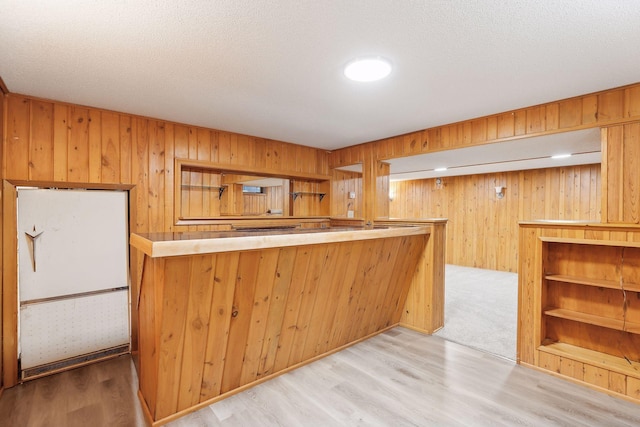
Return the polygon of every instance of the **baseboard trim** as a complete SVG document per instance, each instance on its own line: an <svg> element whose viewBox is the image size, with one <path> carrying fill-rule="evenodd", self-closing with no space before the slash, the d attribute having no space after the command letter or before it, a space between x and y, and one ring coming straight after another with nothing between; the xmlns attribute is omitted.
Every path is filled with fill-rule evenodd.
<svg viewBox="0 0 640 427"><path fill-rule="evenodd" d="M119 356L130 352L130 344L125 344L96 352L46 364L27 369L21 370L21 380L22 382L61 372L89 364Z"/></svg>

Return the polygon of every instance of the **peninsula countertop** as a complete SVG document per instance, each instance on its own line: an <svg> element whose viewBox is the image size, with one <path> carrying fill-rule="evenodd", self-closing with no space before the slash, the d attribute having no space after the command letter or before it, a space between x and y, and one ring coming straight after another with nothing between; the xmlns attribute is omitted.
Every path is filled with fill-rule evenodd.
<svg viewBox="0 0 640 427"><path fill-rule="evenodd" d="M180 232L156 233L131 233L130 242L131 246L153 258L260 249L360 240L428 234L431 229L427 226L386 226L371 228L345 227L311 228L255 228L224 231Z"/></svg>

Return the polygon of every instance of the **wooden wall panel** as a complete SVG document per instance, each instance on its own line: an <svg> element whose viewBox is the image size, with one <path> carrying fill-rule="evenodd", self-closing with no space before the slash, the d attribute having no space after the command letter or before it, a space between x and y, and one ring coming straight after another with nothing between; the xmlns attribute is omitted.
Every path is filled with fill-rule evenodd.
<svg viewBox="0 0 640 427"><path fill-rule="evenodd" d="M6 106L5 108L6 97L0 88L0 164L0 166L4 164L3 158L4 156L4 143L3 143L5 135L4 131L5 121L5 116ZM0 264L4 272L4 267L2 263L3 259L3 250L4 246L3 231L3 201L0 194ZM3 340L0 340L0 389L1 391L4 387L3 362L4 356L2 352ZM4 335L3 310L4 301L0 297L0 336ZM3 295L4 288L4 284L2 279L2 275L0 275L0 296ZM4 85L0 76L0 87L4 89ZM4 186L1 182L0 185Z"/></svg>
<svg viewBox="0 0 640 427"><path fill-rule="evenodd" d="M29 147L30 131L31 103L29 99L11 96L7 96L6 127L6 136L4 140L4 152L3 177L7 177L10 170L12 176L16 179L23 179L25 180L29 178Z"/></svg>
<svg viewBox="0 0 640 427"><path fill-rule="evenodd" d="M7 98L7 137L2 147L6 153L2 165L4 179L107 184L132 184L138 186L138 200L134 202L141 213L132 231L160 231L187 230L188 226L174 226L168 207L173 201L173 162L175 157L245 165L251 167L268 167L276 171L328 174L328 155L325 151L283 142L162 121L136 116L10 94ZM207 197L188 201L195 208L206 211L211 202ZM214 229L216 226L199 226L199 229Z"/></svg>
<svg viewBox="0 0 640 427"><path fill-rule="evenodd" d="M614 124L640 120L640 83L623 87L549 103L501 113L471 120L418 131L407 134L353 146L334 151L329 158L331 167L343 166L364 161L366 152L369 146L374 147L375 159L381 160L421 153L508 140L517 137L526 137L596 127L608 126Z"/></svg>
<svg viewBox="0 0 640 427"><path fill-rule="evenodd" d="M505 271L517 272L518 221L541 219L600 221L600 165L581 166L442 178L439 186L435 179L391 182L391 192L396 194L390 204L390 217L406 219L431 218L448 218L447 233L447 263ZM496 197L494 186L505 186L505 196L501 199Z"/></svg>
<svg viewBox="0 0 640 427"><path fill-rule="evenodd" d="M288 143L158 120L116 112L46 100L15 94L3 96L2 111L3 138L0 151L1 178L6 180L35 181L60 186L78 184L96 187L118 184L135 186L130 193L131 232L147 232L213 230L219 227L214 225L174 225L174 161L176 157L256 167L269 167L275 172L291 173L300 172L329 175L327 151ZM131 250L132 298L136 301L143 260L137 251ZM199 199L183 200L183 204L205 210L219 206L201 194ZM322 215L329 215L329 196L322 204ZM5 379L10 376L14 385L18 376L5 369ZM131 338L134 351L137 346L137 337L135 329ZM15 208L10 212L4 210L2 215L15 215ZM15 321L3 326L13 330ZM12 338L5 334L3 340L6 344ZM302 215L306 213L303 207L297 211ZM5 362L9 356L2 354Z"/></svg>
<svg viewBox="0 0 640 427"><path fill-rule="evenodd" d="M331 215L334 217L348 217L348 211L353 211L353 218L362 218L363 214L362 208L363 194L363 184L362 173L339 170L333 170L331 194ZM355 199L349 199L349 193L355 193Z"/></svg>
<svg viewBox="0 0 640 427"><path fill-rule="evenodd" d="M366 163L424 153L522 138L596 127L606 127L640 121L640 82L636 84L517 110L500 113L463 122L444 125L349 147L333 151L329 158L331 168L349 165L362 162L364 171L370 168ZM371 185L365 185L364 191L365 195L363 210L366 222L384 216L386 206L378 204L381 199L369 198L368 194L372 192ZM620 212L620 217L633 218L628 221L634 222L637 217L634 212ZM528 181L524 184L528 189L532 182ZM623 187L613 187L617 193ZM606 194L606 188L613 186L604 182ZM383 210L379 214L375 209ZM603 214L607 212L603 206ZM603 216L604 222L608 218Z"/></svg>
<svg viewBox="0 0 640 427"><path fill-rule="evenodd" d="M603 203L603 222L612 223L627 223L636 224L640 223L640 121L623 125L609 127L603 133L603 161L606 157L607 167L603 171L603 180L604 186L607 190Z"/></svg>

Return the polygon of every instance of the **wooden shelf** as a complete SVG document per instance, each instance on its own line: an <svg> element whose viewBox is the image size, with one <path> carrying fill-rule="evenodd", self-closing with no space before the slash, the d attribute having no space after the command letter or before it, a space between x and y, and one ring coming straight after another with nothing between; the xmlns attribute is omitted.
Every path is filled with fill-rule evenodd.
<svg viewBox="0 0 640 427"><path fill-rule="evenodd" d="M214 190L218 191L218 194L220 200L224 192L226 188L226 186L207 186L199 185L181 184L181 188L197 189L204 190Z"/></svg>
<svg viewBox="0 0 640 427"><path fill-rule="evenodd" d="M608 354L565 343L557 342L541 345L538 349L539 351L584 363L594 366L612 371L625 375L629 375L640 379L640 362L629 360L624 357L613 356Z"/></svg>
<svg viewBox="0 0 640 427"><path fill-rule="evenodd" d="M610 280L594 279L582 277L565 275L546 275L544 279L559 282L570 283L588 286L599 287L611 289L622 290L620 282ZM629 283L624 283L623 285L625 291L640 292L640 285Z"/></svg>
<svg viewBox="0 0 640 427"><path fill-rule="evenodd" d="M320 201L322 201L326 194L327 193L319 192L292 192L291 194L293 197L294 202L297 198L298 197L304 195L317 195L320 197Z"/></svg>
<svg viewBox="0 0 640 427"><path fill-rule="evenodd" d="M552 308L544 311L544 314L548 316L570 320L602 327L636 334L640 334L640 323L636 323L594 315L560 308Z"/></svg>
<svg viewBox="0 0 640 427"><path fill-rule="evenodd" d="M640 279L636 270L640 261L640 227L634 226L630 229L593 225L594 234L587 232L584 224L574 230L565 226L539 227L535 233L521 233L521 246L531 251L530 259L535 265L532 269L523 268L523 293L531 299L523 303L521 320L532 321L521 333L521 343L534 342L535 352L525 345L520 347L520 360L612 393L627 396L639 402L632 394L640 380L640 308L636 304L640 298ZM575 363L562 366L563 360ZM533 311L533 318L527 317Z"/></svg>
<svg viewBox="0 0 640 427"><path fill-rule="evenodd" d="M597 240L593 239L562 238L560 237L541 237L539 238L542 242L549 243L559 243L576 244L598 246L625 247L636 248L640 248L640 242L620 241Z"/></svg>

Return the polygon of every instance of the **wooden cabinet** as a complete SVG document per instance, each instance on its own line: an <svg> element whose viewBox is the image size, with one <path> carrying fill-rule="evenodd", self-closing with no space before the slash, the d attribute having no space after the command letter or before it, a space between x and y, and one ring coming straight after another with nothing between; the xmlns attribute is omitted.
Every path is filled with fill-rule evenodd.
<svg viewBox="0 0 640 427"><path fill-rule="evenodd" d="M536 228L529 224L521 227L521 250L525 248L534 249L520 259L519 325L518 342L519 361L583 382L590 386L640 402L640 230L633 227L607 227L603 225L579 224L554 228L546 225Z"/></svg>

